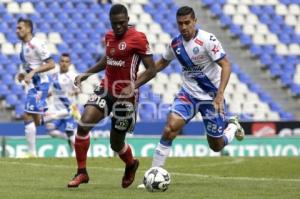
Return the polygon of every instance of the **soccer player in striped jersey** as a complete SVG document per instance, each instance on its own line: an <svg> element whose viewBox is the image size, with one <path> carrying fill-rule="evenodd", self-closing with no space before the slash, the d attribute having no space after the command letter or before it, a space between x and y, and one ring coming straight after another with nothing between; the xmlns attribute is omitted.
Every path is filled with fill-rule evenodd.
<svg viewBox="0 0 300 199"><path fill-rule="evenodd" d="M239 122L237 117L226 118L226 113L224 95L225 89L230 77L231 69L231 65L221 44L213 34L200 29L196 29L196 19L194 11L191 7L184 6L179 8L176 15L177 23L180 34L173 38L162 58L156 63L156 68L157 72L162 70L169 65L172 60L177 59L182 66L182 77L183 83L181 88L174 100L161 138L154 152L152 166L158 166L163 167L170 152L173 141L185 125L199 112L201 113L206 130L207 138L210 147L214 152L219 152L236 137L238 141L244 139L244 131ZM142 185L137 186L142 188Z"/></svg>
<svg viewBox="0 0 300 199"><path fill-rule="evenodd" d="M40 40L33 35L33 24L31 20L27 19L19 18L17 25L16 33L21 42L21 50L20 57L23 64L22 72L18 74L17 79L21 82L25 82L27 90L27 95L25 103L24 124L25 122L25 133L28 143L28 157L36 157L36 127L41 124L43 114L44 114L47 108L46 98L47 98L50 83L50 79L47 72L56 67L45 42Z"/></svg>
<svg viewBox="0 0 300 199"><path fill-rule="evenodd" d="M75 140L74 133L77 126L76 121L72 114L74 109L73 106L77 106L74 103L74 99L78 93L79 89L74 86L74 81L77 74L73 71L69 69L72 63L70 55L67 53L63 53L60 58L59 64L59 68L56 72L52 74L52 86L49 93L51 97L51 103L49 103L49 110L47 111L45 116L46 128L50 136L67 140L69 144L71 149L73 149Z"/></svg>

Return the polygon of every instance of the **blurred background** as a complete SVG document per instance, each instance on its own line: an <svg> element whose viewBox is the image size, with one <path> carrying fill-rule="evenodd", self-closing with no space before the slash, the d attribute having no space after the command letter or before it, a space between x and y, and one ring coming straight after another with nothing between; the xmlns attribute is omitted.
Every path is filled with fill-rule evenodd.
<svg viewBox="0 0 300 199"><path fill-rule="evenodd" d="M225 93L228 115L239 115L240 119L248 137L241 143L233 143L233 148L228 149L229 155L236 156L300 156L300 150L300 88L300 0L121 0L117 1L75 0L0 0L0 122L1 150L2 156L19 157L26 147L22 119L24 108L25 95L23 86L16 83L15 76L22 64L19 58L20 44L15 33L17 18L22 17L30 18L34 23L34 29L35 35L46 41L55 61L58 62L60 54L66 52L71 54L73 65L72 70L81 73L93 65L103 52L103 36L110 28L108 13L112 3L121 3L126 5L128 9L131 23L139 30L146 33L156 60L159 58L172 38L178 34L176 22L176 11L180 6L188 5L194 8L198 19L198 27L214 34L221 42L232 64L232 74ZM152 80L140 88L140 101L135 132L130 139L154 136L151 142L150 150L158 140L167 116L168 109L181 85L181 66L177 61L173 61L170 66L160 73ZM218 155L208 150L205 138L196 143L194 138L187 142L177 141L183 152L177 154L184 156L195 156ZM41 141L38 140L39 156L44 157L57 156L59 147L66 145L62 142L49 139L42 126L38 131ZM90 78L83 85L82 92L75 101L80 110L88 97L103 76L103 72ZM182 131L183 140L192 136L204 136L205 132L200 113ZM98 138L107 137L110 126L108 119L97 126L92 133L95 139L95 147ZM144 154L140 152L147 143L138 147L136 153L142 156L150 156L151 152ZM45 153L45 144L49 144L53 147ZM188 143L192 144L192 153L188 153ZM204 146L199 153L199 143ZM65 156L72 155L67 151ZM102 146L108 144L97 143ZM103 154L110 156L109 152Z"/></svg>

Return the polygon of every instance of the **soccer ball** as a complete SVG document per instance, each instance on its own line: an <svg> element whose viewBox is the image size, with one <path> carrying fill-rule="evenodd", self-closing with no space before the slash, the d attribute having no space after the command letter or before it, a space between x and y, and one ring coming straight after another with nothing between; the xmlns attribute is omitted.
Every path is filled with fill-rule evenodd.
<svg viewBox="0 0 300 199"><path fill-rule="evenodd" d="M153 167L151 168L145 172L143 182L145 186L146 189L151 192L163 192L167 190L169 185L171 181L170 174L164 169L160 167Z"/></svg>

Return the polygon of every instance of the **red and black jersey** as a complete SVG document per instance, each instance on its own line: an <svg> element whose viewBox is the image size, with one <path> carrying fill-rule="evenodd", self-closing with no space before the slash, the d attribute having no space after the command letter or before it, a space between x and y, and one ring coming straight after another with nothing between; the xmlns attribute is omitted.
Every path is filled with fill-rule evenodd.
<svg viewBox="0 0 300 199"><path fill-rule="evenodd" d="M118 95L122 90L124 88L135 81L137 77L137 73L139 64L141 60L141 55L151 55L152 53L150 50L148 41L144 33L138 31L133 27L129 27L125 34L120 38L116 37L113 31L109 31L105 36L106 49L107 63L105 72L105 76L101 83L101 86L108 90L112 94Z"/></svg>

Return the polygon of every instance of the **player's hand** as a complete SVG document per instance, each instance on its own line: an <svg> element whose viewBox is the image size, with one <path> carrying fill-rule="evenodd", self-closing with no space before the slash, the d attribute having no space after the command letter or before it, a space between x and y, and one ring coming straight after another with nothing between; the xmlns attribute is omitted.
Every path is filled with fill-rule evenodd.
<svg viewBox="0 0 300 199"><path fill-rule="evenodd" d="M134 96L134 89L135 91L134 86L133 84L130 84L122 90L120 94L119 98L129 98L133 96Z"/></svg>
<svg viewBox="0 0 300 199"><path fill-rule="evenodd" d="M31 71L25 75L24 80L26 84L30 84L30 82L31 82L33 77L35 73L33 70Z"/></svg>
<svg viewBox="0 0 300 199"><path fill-rule="evenodd" d="M17 76L17 80L21 83L25 78L25 74L23 73L19 73Z"/></svg>
<svg viewBox="0 0 300 199"><path fill-rule="evenodd" d="M217 113L221 113L224 114L224 98L223 94L218 92L214 100L213 101L213 105L215 109L217 112Z"/></svg>
<svg viewBox="0 0 300 199"><path fill-rule="evenodd" d="M74 82L74 86L80 89L81 87L81 82L85 80L86 79L87 79L86 75L85 74L81 74L77 76L76 75Z"/></svg>

